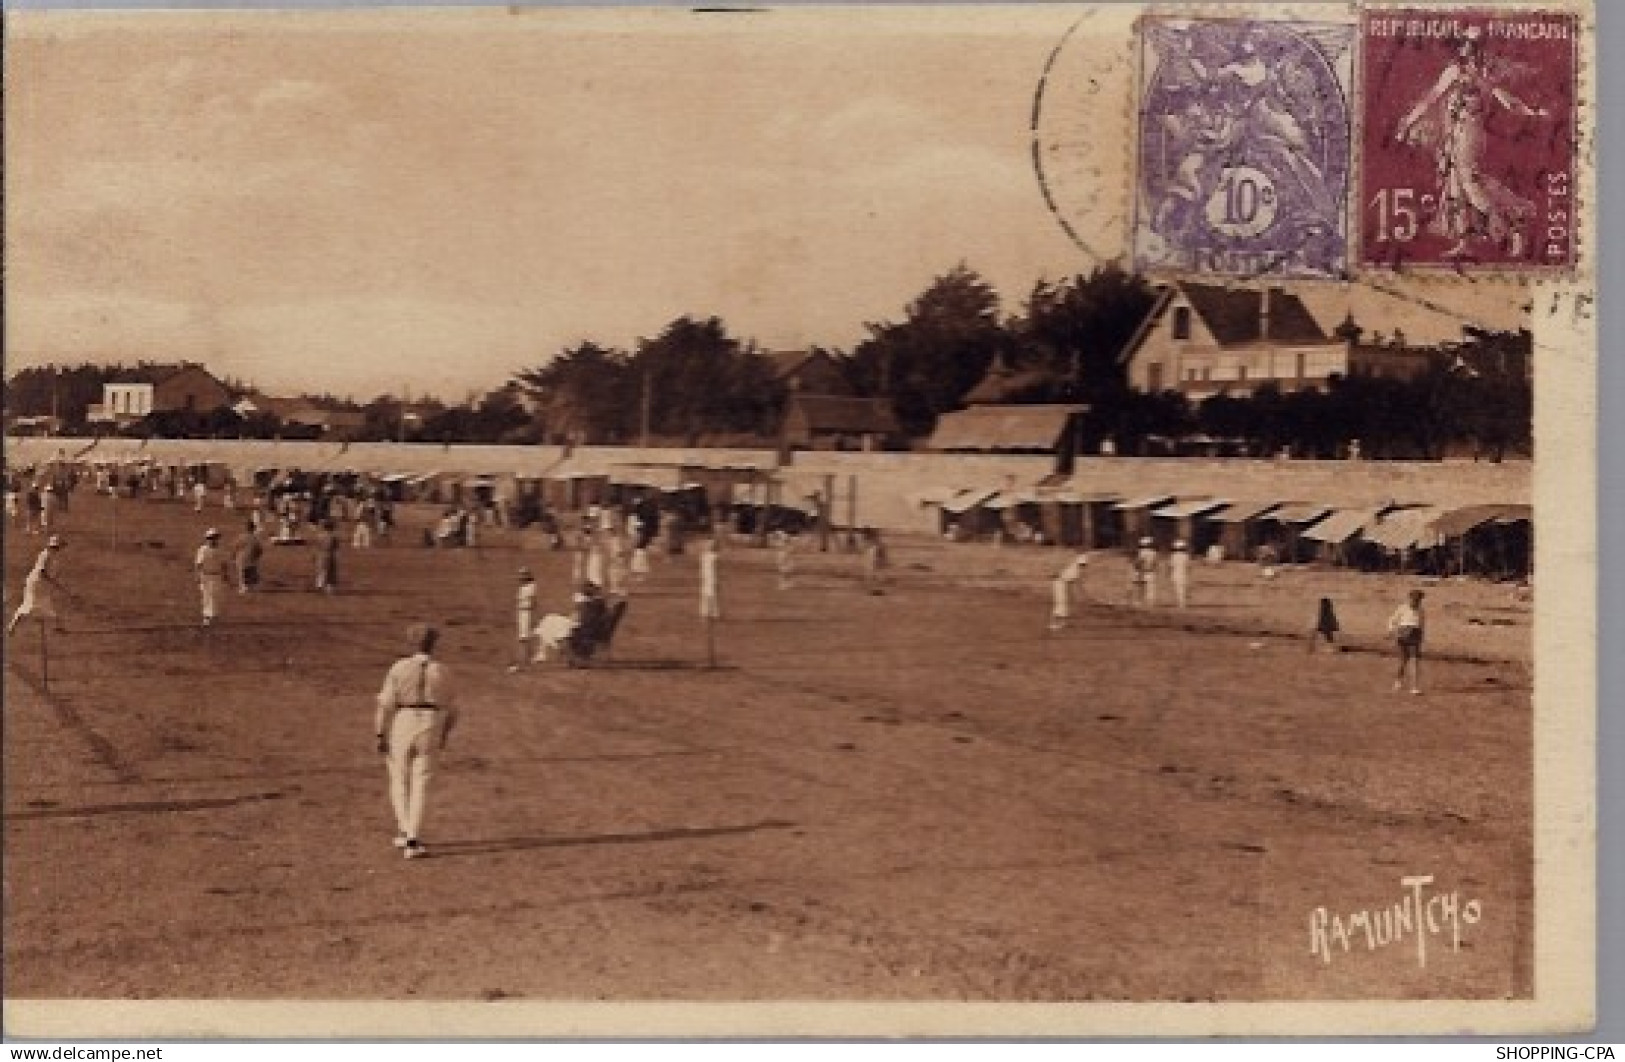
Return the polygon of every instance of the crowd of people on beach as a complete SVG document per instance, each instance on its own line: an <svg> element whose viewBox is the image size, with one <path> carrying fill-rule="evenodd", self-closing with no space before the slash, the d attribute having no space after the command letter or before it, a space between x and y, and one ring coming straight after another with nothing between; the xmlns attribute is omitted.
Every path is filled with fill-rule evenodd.
<svg viewBox="0 0 1625 1062"><path fill-rule="evenodd" d="M511 673L556 660L571 668L586 667L609 650L638 585L650 578L657 555L676 566L695 535L703 539L691 568L699 621L715 664L715 627L725 616L723 543L731 524L720 510L701 519L643 497L624 505L590 505L573 514L548 513L538 523L542 549L569 552L568 611L541 613L541 586L529 564L516 569ZM154 490L98 472L91 480L101 492L183 499L202 514L215 494L240 527L229 543L219 527L207 527L191 559L203 627L219 623L229 593L254 594L262 587L268 547L309 546L311 590L330 595L339 592L342 549L365 550L392 543L396 523L394 502L382 488L365 484L312 483L286 478L246 491L230 480L213 488L201 477L160 481ZM411 653L393 662L376 700L374 739L387 767L389 796L397 827L393 843L408 860L427 855L421 834L435 758L445 747L459 711L450 671L433 655L439 632L421 622L409 632ZM62 599L74 600L61 575L66 540L59 527L79 478L26 471L7 476L7 529L47 537L22 584L21 600L9 620L8 636L27 618L63 632ZM1094 600L1097 607L1143 610L1193 608L1191 554L1183 539L1164 552L1145 536L1127 553L1127 594ZM1387 621L1399 661L1393 688L1419 695L1426 620L1421 590L1411 589ZM434 550L478 548L481 527L499 523L501 516L481 504L447 506L423 528L421 546ZM856 558L856 589L871 596L887 593L889 561L886 541L877 529L851 529L834 539L838 550ZM1084 599L1091 554L1070 553L1050 580L1049 633L1067 629ZM797 587L803 538L786 527L746 536L772 550L771 575L779 592ZM1314 608L1307 641L1309 652L1337 647L1341 628L1333 600L1322 595ZM1261 563L1261 577L1273 578L1273 565Z"/></svg>

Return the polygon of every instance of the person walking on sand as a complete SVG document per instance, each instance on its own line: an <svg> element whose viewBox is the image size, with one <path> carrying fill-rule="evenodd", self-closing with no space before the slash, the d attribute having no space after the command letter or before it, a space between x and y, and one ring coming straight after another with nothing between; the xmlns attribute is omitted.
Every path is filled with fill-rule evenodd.
<svg viewBox="0 0 1625 1062"><path fill-rule="evenodd" d="M226 560L219 547L220 531L211 527L206 531L203 543L196 552L194 567L199 586L202 620L203 627L211 626L217 617L225 586Z"/></svg>
<svg viewBox="0 0 1625 1062"><path fill-rule="evenodd" d="M399 659L389 668L377 698L374 729L377 751L384 756L389 780L389 795L397 827L393 844L409 861L429 854L420 837L427 810L428 789L438 754L444 751L458 715L447 671L432 655L438 640L438 630L426 624L414 624L407 633L412 654Z"/></svg>
<svg viewBox="0 0 1625 1062"><path fill-rule="evenodd" d="M60 504L60 497L55 486L47 483L41 491L40 526L41 532L49 535L56 525L56 513Z"/></svg>
<svg viewBox="0 0 1625 1062"><path fill-rule="evenodd" d="M604 542L601 533L594 529L586 529L585 534L586 553L584 560L584 580L600 587L605 587L609 583L605 558Z"/></svg>
<svg viewBox="0 0 1625 1062"><path fill-rule="evenodd" d="M1169 575L1177 607L1183 609L1188 608L1191 571L1191 557L1186 543L1182 540L1176 540L1168 560Z"/></svg>
<svg viewBox="0 0 1625 1062"><path fill-rule="evenodd" d="M606 537L606 585L608 594L615 598L627 597L629 580L628 552L625 539L619 530L611 530Z"/></svg>
<svg viewBox="0 0 1625 1062"><path fill-rule="evenodd" d="M11 618L7 628L7 635L11 634L24 616L32 616L44 621L51 620L59 633L64 630L63 622L55 607L53 590L62 587L54 572L55 557L65 545L59 536L51 536L47 541L46 546L38 555L24 582L21 602Z"/></svg>
<svg viewBox="0 0 1625 1062"><path fill-rule="evenodd" d="M1307 650L1312 654L1318 649L1317 643L1322 639L1330 646L1335 647L1336 637L1340 627L1332 600L1327 597L1320 597L1315 623L1311 629Z"/></svg>
<svg viewBox="0 0 1625 1062"><path fill-rule="evenodd" d="M43 505L42 494L37 484L30 484L24 494L24 500L27 517L26 530L31 535L40 533Z"/></svg>
<svg viewBox="0 0 1625 1062"><path fill-rule="evenodd" d="M1079 553L1061 568L1051 583L1052 606L1048 630L1054 632L1066 627L1071 617L1073 601L1078 591L1084 568L1088 562L1087 553Z"/></svg>
<svg viewBox="0 0 1625 1062"><path fill-rule="evenodd" d="M1159 562L1152 538L1143 536L1139 541L1138 549L1131 561L1131 593L1133 597L1132 603L1138 607L1150 608L1156 605L1156 570Z"/></svg>
<svg viewBox="0 0 1625 1062"><path fill-rule="evenodd" d="M533 574L528 567L520 567L518 575L519 581L516 596L517 661L508 668L509 672L517 672L532 656L532 642L535 637L535 613L537 589Z"/></svg>
<svg viewBox="0 0 1625 1062"><path fill-rule="evenodd" d="M256 522L251 519L246 521L244 530L235 541L233 549L233 557L238 578L238 594L246 594L254 591L260 581L260 568L264 547Z"/></svg>
<svg viewBox="0 0 1625 1062"><path fill-rule="evenodd" d="M316 554L315 559L315 589L326 594L336 593L339 580L338 558L340 542L333 519L329 517L321 522L315 541Z"/></svg>
<svg viewBox="0 0 1625 1062"><path fill-rule="evenodd" d="M650 555L648 549L651 536L649 529L649 522L639 512L635 511L628 516L628 534L631 545L629 565L629 574L632 582L643 582L651 573Z"/></svg>
<svg viewBox="0 0 1625 1062"><path fill-rule="evenodd" d="M373 526L376 516L376 503L370 498L364 498L357 506L351 538L351 544L353 549L369 549L372 545Z"/></svg>
<svg viewBox="0 0 1625 1062"><path fill-rule="evenodd" d="M886 549L879 530L871 527L865 533L863 549L863 585L870 594L878 595L883 593L882 584L882 571L886 565Z"/></svg>
<svg viewBox="0 0 1625 1062"><path fill-rule="evenodd" d="M704 620L721 620L719 580L719 569L720 555L716 538L710 538L700 555L699 564L700 588L700 615Z"/></svg>
<svg viewBox="0 0 1625 1062"><path fill-rule="evenodd" d="M1410 692L1414 695L1420 694L1420 667L1425 626L1425 615L1423 607L1424 592L1418 589L1410 591L1405 602L1401 604L1389 618L1388 630L1396 639L1399 655L1399 664L1393 688L1398 691L1404 688L1406 677L1409 670Z"/></svg>
<svg viewBox="0 0 1625 1062"><path fill-rule="evenodd" d="M776 566L778 578L777 586L780 591L792 589L795 564L794 552L796 543L794 536L783 530L774 531L776 550Z"/></svg>

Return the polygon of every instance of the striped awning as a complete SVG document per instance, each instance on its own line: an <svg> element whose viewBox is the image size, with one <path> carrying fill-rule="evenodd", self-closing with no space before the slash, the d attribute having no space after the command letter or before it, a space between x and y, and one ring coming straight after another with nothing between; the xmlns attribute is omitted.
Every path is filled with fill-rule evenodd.
<svg viewBox="0 0 1625 1062"><path fill-rule="evenodd" d="M1002 510L1025 504L1035 503L1038 499L1035 495L1024 491L1017 492L999 492L982 503L984 507L994 510Z"/></svg>
<svg viewBox="0 0 1625 1062"><path fill-rule="evenodd" d="M1149 509L1167 504L1175 499L1173 495L1165 494L1158 494L1127 499L1113 505L1114 510L1125 511L1143 509Z"/></svg>
<svg viewBox="0 0 1625 1062"><path fill-rule="evenodd" d="M1337 510L1302 533L1304 538L1331 544L1340 544L1354 538L1376 516L1372 510Z"/></svg>
<svg viewBox="0 0 1625 1062"><path fill-rule="evenodd" d="M1435 524L1435 530L1441 540L1459 537L1487 523L1513 523L1530 519L1532 515L1532 507L1525 505L1490 504L1470 506L1450 510L1439 517Z"/></svg>
<svg viewBox="0 0 1625 1062"><path fill-rule="evenodd" d="M913 493L909 496L911 503L918 507L932 505L942 505L960 492L951 488L932 488Z"/></svg>
<svg viewBox="0 0 1625 1062"><path fill-rule="evenodd" d="M1229 504L1228 500L1215 498L1204 498L1176 502L1154 509L1151 514L1153 517L1173 519L1180 519L1199 516L1221 508Z"/></svg>
<svg viewBox="0 0 1625 1062"><path fill-rule="evenodd" d="M1047 502L1068 505L1102 504L1115 503L1121 500L1122 496L1116 493L1095 491L1091 492L1068 489L1042 491L1037 493L1034 500L1040 503Z"/></svg>
<svg viewBox="0 0 1625 1062"><path fill-rule="evenodd" d="M1420 548L1430 548L1439 542L1435 524L1441 514L1438 509L1429 506L1398 510L1377 521L1373 522L1363 529L1362 536L1365 540L1392 551Z"/></svg>
<svg viewBox="0 0 1625 1062"><path fill-rule="evenodd" d="M1269 514L1269 519L1280 523L1297 524L1308 524L1321 519L1333 510L1330 506L1314 503L1289 503L1282 506Z"/></svg>
<svg viewBox="0 0 1625 1062"><path fill-rule="evenodd" d="M961 514L980 505L997 494L997 491L989 489L968 489L960 492L953 497L942 503L942 507L945 512L953 514Z"/></svg>
<svg viewBox="0 0 1625 1062"><path fill-rule="evenodd" d="M649 488L665 491L684 489L684 467L676 465L669 466L628 464L612 467L608 476L609 482L616 485ZM569 478L592 478L596 477L575 475Z"/></svg>
<svg viewBox="0 0 1625 1062"><path fill-rule="evenodd" d="M1250 500L1246 501L1232 501L1223 508L1207 515L1208 519L1222 523L1241 523L1264 516L1282 504L1279 500Z"/></svg>

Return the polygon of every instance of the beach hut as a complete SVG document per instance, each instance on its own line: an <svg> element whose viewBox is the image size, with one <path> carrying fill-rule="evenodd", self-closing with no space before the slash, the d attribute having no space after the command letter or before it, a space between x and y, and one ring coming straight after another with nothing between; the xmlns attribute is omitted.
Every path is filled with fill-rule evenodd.
<svg viewBox="0 0 1625 1062"><path fill-rule="evenodd" d="M994 489L980 488L968 488L960 490L941 504L941 533L957 541L975 538L984 519L981 509L982 504L999 492Z"/></svg>
<svg viewBox="0 0 1625 1062"><path fill-rule="evenodd" d="M1023 543L1053 541L1045 533L1041 507L1038 496L1032 491L1002 491L982 504L994 522L993 533L1000 541L1014 541Z"/></svg>
<svg viewBox="0 0 1625 1062"><path fill-rule="evenodd" d="M1032 493L1046 542L1059 544L1072 548L1092 549L1114 546L1118 539L1118 515L1111 507L1123 499L1119 493L1086 489L1072 477L1054 476L1041 481Z"/></svg>
<svg viewBox="0 0 1625 1062"><path fill-rule="evenodd" d="M1210 542L1208 537L1211 533L1209 526L1199 522L1199 518L1226 507L1229 503L1227 499L1207 497L1174 501L1151 510L1151 534L1158 549L1169 549L1175 540L1184 540L1193 554L1206 549Z"/></svg>
<svg viewBox="0 0 1625 1062"><path fill-rule="evenodd" d="M1435 525L1442 512L1431 505L1394 509L1368 524L1361 532L1361 538L1379 549L1388 562L1397 566L1400 571L1414 571L1436 573L1438 569L1437 558L1434 554L1439 543Z"/></svg>
<svg viewBox="0 0 1625 1062"><path fill-rule="evenodd" d="M1445 572L1451 574L1476 574L1502 579L1527 577L1533 566L1533 514L1531 506L1524 504L1489 504L1456 508L1442 513L1433 524L1433 532L1441 550L1440 560Z"/></svg>
<svg viewBox="0 0 1625 1062"><path fill-rule="evenodd" d="M543 473L545 502L549 509L564 511L582 510L592 505L601 504L609 498L611 477L608 471L600 467L593 467L574 458L568 458Z"/></svg>
<svg viewBox="0 0 1625 1062"><path fill-rule="evenodd" d="M1134 548L1141 537L1149 537L1152 532L1151 511L1177 500L1173 494L1162 493L1128 498L1113 504L1112 510L1119 515L1121 531L1120 542L1126 548Z"/></svg>
<svg viewBox="0 0 1625 1062"><path fill-rule="evenodd" d="M1215 544L1223 557L1246 559L1253 557L1258 546L1262 544L1261 522L1282 503L1279 499L1232 499L1225 506L1202 515L1196 520L1196 534L1202 543L1201 550L1210 551Z"/></svg>
<svg viewBox="0 0 1625 1062"><path fill-rule="evenodd" d="M1352 563L1362 529L1381 515L1386 509L1352 508L1337 510L1303 531L1302 538L1305 542L1315 544L1310 547L1318 559L1335 564L1346 565Z"/></svg>
<svg viewBox="0 0 1625 1062"><path fill-rule="evenodd" d="M1258 550L1269 546L1281 562L1299 563L1307 559L1311 552L1310 544L1303 542L1303 533L1332 512L1332 507L1321 503L1289 502L1275 507L1258 519Z"/></svg>

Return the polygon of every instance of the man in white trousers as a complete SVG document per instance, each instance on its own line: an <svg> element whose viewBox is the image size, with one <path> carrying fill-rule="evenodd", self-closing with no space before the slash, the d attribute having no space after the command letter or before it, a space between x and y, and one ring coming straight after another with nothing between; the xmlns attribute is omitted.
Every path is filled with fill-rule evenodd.
<svg viewBox="0 0 1625 1062"><path fill-rule="evenodd" d="M194 565L200 591L202 622L203 626L212 626L219 613L220 604L225 594L227 558L219 547L221 533L212 527L206 531L203 543L196 553Z"/></svg>
<svg viewBox="0 0 1625 1062"><path fill-rule="evenodd" d="M413 653L396 661L389 670L377 698L375 736L379 753L385 756L389 779L389 794L397 826L394 844L408 860L428 855L420 836L427 808L428 788L437 754L443 752L458 717L445 667L431 657L439 636L435 627L418 623L409 629L408 637Z"/></svg>
<svg viewBox="0 0 1625 1062"><path fill-rule="evenodd" d="M1191 572L1191 556L1186 543L1182 540L1175 540L1168 562L1170 580L1177 607L1183 609L1188 607Z"/></svg>

